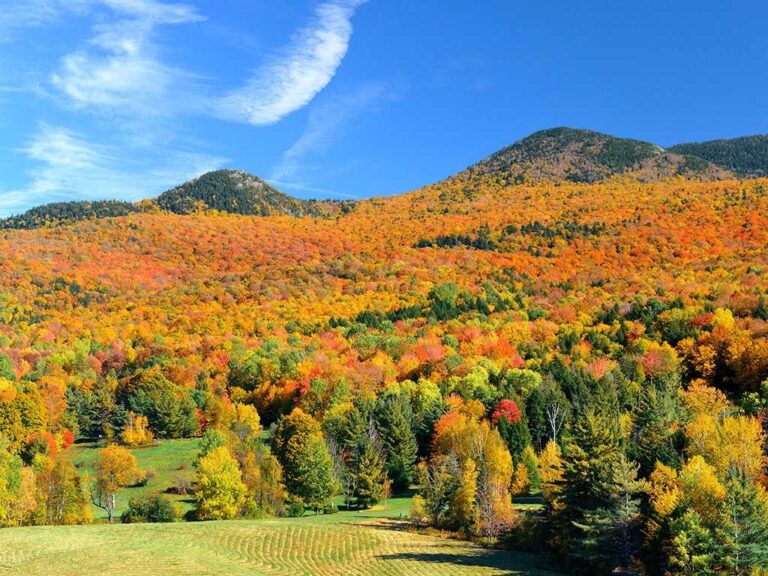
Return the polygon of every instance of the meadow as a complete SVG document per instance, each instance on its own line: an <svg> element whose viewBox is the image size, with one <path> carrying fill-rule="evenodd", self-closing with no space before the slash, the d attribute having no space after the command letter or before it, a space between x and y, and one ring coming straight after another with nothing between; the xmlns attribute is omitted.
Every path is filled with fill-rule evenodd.
<svg viewBox="0 0 768 576"><path fill-rule="evenodd" d="M106 524L105 512L93 507L94 525L21 528L0 531L0 574L19 576L47 574L55 564L58 576L110 574L151 575L310 575L456 575L499 575L558 576L543 567L541 559L528 554L488 549L439 534L424 534L411 531L406 520L411 504L411 497L395 497L368 510L319 515L308 512L301 518L165 524ZM194 478L193 462L197 451L198 439L163 441L152 447L132 450L141 468L155 473L146 485L125 487L118 496L118 515L125 510L130 498L164 493L188 510L192 509L194 495L180 496L168 492L178 475ZM74 446L67 455L83 476L91 476L99 445L88 443Z"/></svg>
<svg viewBox="0 0 768 576"><path fill-rule="evenodd" d="M524 575L531 576L558 576L542 567L541 559L524 553L485 549L474 544L432 535L410 532L399 518L406 511L410 500L402 497L363 513L349 512L291 519L182 523L161 525L145 524L97 524L86 526L20 528L0 531L0 575L33 576L50 573L51 566L56 566L57 576L87 576L108 573L118 575L246 575L299 576L303 575L460 576Z"/></svg>
<svg viewBox="0 0 768 576"><path fill-rule="evenodd" d="M195 477L193 463L198 451L198 439L179 439L160 442L154 446L130 450L136 457L139 468L149 475L147 483L143 486L139 485L129 486L123 489L118 496L117 517L125 511L131 498L159 494L163 494L181 505L184 512L192 510L194 502L192 494L180 495L173 492L178 477L184 478L191 484ZM94 443L83 443L73 447L68 451L67 455L83 477L93 477L92 467L98 455L98 445ZM106 512L92 506L94 521L106 520Z"/></svg>

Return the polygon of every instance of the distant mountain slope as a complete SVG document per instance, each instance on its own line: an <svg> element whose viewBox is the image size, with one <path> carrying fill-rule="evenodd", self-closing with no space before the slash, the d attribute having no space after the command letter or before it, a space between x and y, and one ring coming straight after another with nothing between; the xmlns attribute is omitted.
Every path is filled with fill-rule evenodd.
<svg viewBox="0 0 768 576"><path fill-rule="evenodd" d="M66 224L79 221L121 216L145 210L140 205L122 201L112 200L86 202L86 201L54 203L36 207L20 215L10 217L0 221L0 229L31 229Z"/></svg>
<svg viewBox="0 0 768 576"><path fill-rule="evenodd" d="M161 209L178 214L189 214L202 211L213 210L237 214L261 216L278 215L305 216L321 214L316 203L296 199L277 190L261 179L244 171L229 170L211 172L164 193L155 200Z"/></svg>
<svg viewBox="0 0 768 576"><path fill-rule="evenodd" d="M675 153L693 155L732 171L740 176L751 177L761 177L768 176L768 135L757 135L730 139L724 139L695 143L680 144L667 149Z"/></svg>
<svg viewBox="0 0 768 576"><path fill-rule="evenodd" d="M286 215L299 217L308 216L329 216L348 212L351 208L351 202L301 200L280 192L259 178L244 171L232 170L221 170L206 174L161 194L158 198L134 203L112 200L89 202L72 202L48 204L34 208L22 214L0 220L0 229L29 229L74 223L79 221L123 216L134 213L159 210L181 215L212 211L255 216Z"/></svg>
<svg viewBox="0 0 768 576"><path fill-rule="evenodd" d="M466 189L475 189L477 184L491 182L503 186L557 182L590 183L602 182L618 176L641 182L655 182L677 177L701 181L725 180L740 177L768 176L768 136L757 136L692 144L682 144L666 149L648 142L612 136L589 130L560 127L537 132L491 155L449 179L464 181ZM0 221L0 228L36 228L92 219L120 216L152 209L182 215L211 211L253 216L285 215L299 217L331 217L348 213L360 204L353 201L327 201L302 200L285 194L254 175L238 170L221 170L208 173L165 192L155 199L133 204L119 201L75 202L53 204L32 209L24 214Z"/></svg>
<svg viewBox="0 0 768 576"><path fill-rule="evenodd" d="M491 178L506 184L564 181L590 183L606 180L614 175L629 174L641 181L652 181L678 176L694 179L712 180L732 176L727 171L699 158L671 153L654 144L637 140L620 138L589 130L562 127L537 132L491 155L468 169L468 174Z"/></svg>

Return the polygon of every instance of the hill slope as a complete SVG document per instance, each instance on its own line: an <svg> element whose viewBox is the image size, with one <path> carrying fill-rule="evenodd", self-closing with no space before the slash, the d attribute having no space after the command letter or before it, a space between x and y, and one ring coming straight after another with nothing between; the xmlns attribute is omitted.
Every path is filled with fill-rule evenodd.
<svg viewBox="0 0 768 576"><path fill-rule="evenodd" d="M278 215L300 216L317 215L321 213L316 203L299 200L277 190L261 179L244 171L232 170L222 170L208 173L164 193L155 200L162 210L178 214L189 214L202 211L215 210L236 214L261 216Z"/></svg>
<svg viewBox="0 0 768 576"><path fill-rule="evenodd" d="M86 202L82 201L72 202L54 203L36 207L22 214L0 220L0 229L30 229L67 224L80 221L122 216L142 211L142 207L136 204L115 200L103 200L105 201Z"/></svg>
<svg viewBox="0 0 768 576"><path fill-rule="evenodd" d="M588 183L603 181L615 175L627 174L639 181L655 181L677 176L700 180L712 180L728 178L732 174L701 159L668 152L655 144L631 139L619 138L589 130L561 127L537 132L491 155L468 169L470 175L494 179L505 184L533 183L561 181Z"/></svg>
<svg viewBox="0 0 768 576"><path fill-rule="evenodd" d="M652 143L612 136L589 130L560 127L537 132L491 155L449 179L470 180L477 186L486 183L509 185L559 182L594 183L621 176L637 182L655 182L677 177L701 181L727 180L739 176L758 177L768 175L768 136L756 136L730 140L678 145L666 150ZM283 193L256 176L240 170L221 170L208 173L165 192L155 199L134 204L116 201L58 203L35 208L23 214L0 221L0 228L37 228L85 220L121 216L155 209L181 215L212 211L252 216L288 215L297 217L338 215L349 212L358 202L301 200Z"/></svg>
<svg viewBox="0 0 768 576"><path fill-rule="evenodd" d="M694 155L745 177L759 177L768 176L768 135L756 135L752 136L729 139L724 139L695 143L682 144L671 147L669 151L680 154Z"/></svg>
<svg viewBox="0 0 768 576"><path fill-rule="evenodd" d="M349 210L349 202L302 200L290 196L274 188L261 179L244 171L234 170L221 170L208 173L161 194L158 198L135 203L113 200L89 202L80 201L49 204L33 208L22 214L0 220L0 229L31 229L70 224L81 221L117 217L140 212L162 211L183 215L211 211L254 216L286 215L299 217L308 216L325 216Z"/></svg>
<svg viewBox="0 0 768 576"><path fill-rule="evenodd" d="M361 522L344 513L334 518L327 517L262 521L213 522L166 525L145 524L78 527L51 527L4 530L0 537L0 573L21 576L51 573L51 565L59 576L83 576L104 574L105 566L109 566L109 572L118 576L193 575L217 576L262 575L285 576L388 575L405 574L417 576L500 576L505 575L558 576L539 567L536 557L524 553L483 549L468 543L398 530L385 521Z"/></svg>

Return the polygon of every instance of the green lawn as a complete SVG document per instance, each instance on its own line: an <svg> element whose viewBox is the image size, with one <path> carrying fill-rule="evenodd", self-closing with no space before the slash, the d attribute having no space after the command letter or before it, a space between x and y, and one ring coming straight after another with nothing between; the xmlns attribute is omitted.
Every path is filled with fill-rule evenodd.
<svg viewBox="0 0 768 576"><path fill-rule="evenodd" d="M117 517L126 509L130 498L136 496L165 493L175 486L175 477L180 476L192 481L195 477L195 471L192 465L198 453L198 439L183 439L162 441L156 446L131 450L137 459L139 467L147 471L151 471L156 475L144 486L133 486L122 489L118 495ZM97 446L93 444L78 444L66 452L73 463L83 475L87 474L92 476L92 468L98 453ZM166 495L183 506L185 512L193 508L193 495L184 496L168 493ZM106 520L105 511L93 507L94 520Z"/></svg>
<svg viewBox="0 0 768 576"><path fill-rule="evenodd" d="M516 576L560 576L543 568L536 556L515 552L488 550L470 543L408 531L408 524L400 520L408 515L411 497L396 497L369 510L343 510L333 515L315 515L308 512L303 518L247 521L177 523L161 525L106 525L103 511L94 510L99 523L86 526L21 528L0 530L0 575L29 576L52 574L59 576L94 576L104 574L139 576L239 576L347 576ZM131 495L167 492L178 474L194 477L193 461L197 452L197 440L162 441L158 446L133 451L141 468L155 470L156 476L146 487L128 487L119 494L119 512L124 510ZM89 473L97 454L97 446L84 444L69 450L69 456L83 474ZM192 499L170 495L191 509ZM520 504L520 509L538 505L534 500Z"/></svg>
<svg viewBox="0 0 768 576"><path fill-rule="evenodd" d="M185 523L166 525L102 525L8 529L0 531L0 575L29 576L52 574L59 576L94 576L104 574L139 576L246 576L338 576L351 575L410 576L558 576L541 568L536 557L522 553L488 550L464 542L408 532L400 521L357 517L352 514L341 513L336 515L275 520Z"/></svg>

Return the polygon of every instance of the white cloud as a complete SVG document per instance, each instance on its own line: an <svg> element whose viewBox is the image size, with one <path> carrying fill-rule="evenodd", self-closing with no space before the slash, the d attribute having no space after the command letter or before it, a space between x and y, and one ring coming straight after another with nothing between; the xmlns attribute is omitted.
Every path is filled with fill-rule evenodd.
<svg viewBox="0 0 768 576"><path fill-rule="evenodd" d="M157 52L156 33L158 26L199 22L203 18L190 6L179 4L168 4L151 0L98 0L98 4L119 14L119 18L113 22L96 26L94 37L90 40L91 48L67 54L63 59L60 68L51 78L52 82L76 107L106 110L119 116L154 116L168 113L171 107L180 108L178 99L174 104L170 97L172 92L185 91L184 83L189 75L164 63Z"/></svg>
<svg viewBox="0 0 768 576"><path fill-rule="evenodd" d="M12 40L15 32L22 29L47 25L56 21L67 7L63 0L0 0L0 42L6 42ZM72 9L79 9L83 2L79 0L71 0Z"/></svg>
<svg viewBox="0 0 768 576"><path fill-rule="evenodd" d="M154 195L189 178L224 165L227 159L203 153L188 152L180 142L178 115L186 113L257 125L270 125L310 103L332 80L349 49L354 12L368 0L321 0L311 21L294 35L286 47L267 59L240 88L230 92L203 87L200 77L172 65L164 57L161 40L163 27L191 24L205 19L192 5L161 0L0 0L0 45L22 29L54 25L73 15L91 27L89 36L73 51L63 55L41 84L36 77L17 82L7 77L0 88L0 94L23 92L64 103L75 112L96 112L99 120L108 120L114 129L107 143L95 144L89 136L46 124L19 150L36 167L29 173L30 183L22 189L0 191L0 216L19 212L37 204L53 201L113 198L134 200ZM294 180L292 188L310 190L312 186L295 180L311 154L322 151L350 118L381 96L373 85L312 111L306 132L285 154L274 175ZM162 140L162 155L152 154ZM192 149L200 145L184 140Z"/></svg>
<svg viewBox="0 0 768 576"><path fill-rule="evenodd" d="M274 124L289 114L309 104L318 93L330 83L347 53L353 29L351 20L357 8L368 0L326 0L318 6L311 21L296 33L288 45L267 59L241 87L223 95L206 96L198 83L199 77L164 62L158 41L160 27L198 22L205 19L192 5L155 0L4 0L12 17L0 15L0 29L46 25L60 18L62 14L75 12L98 17L101 23L95 26L87 45L63 56L58 69L49 77L52 85L74 108L100 112L112 117L132 120L175 116L184 112L212 115L228 120L260 126Z"/></svg>
<svg viewBox="0 0 768 576"><path fill-rule="evenodd" d="M0 216L18 213L32 206L53 201L86 200L117 198L127 200L138 200L154 196L180 183L206 172L222 167L228 161L223 158L180 150L168 150L157 163L151 159L137 160L121 146L90 143L81 135L62 127L43 125L35 136L20 151L38 166L31 172L31 183L25 189L0 192Z"/></svg>
<svg viewBox="0 0 768 576"><path fill-rule="evenodd" d="M304 181L316 170L309 160L312 156L320 154L329 147L350 124L354 120L362 114L383 101L395 99L398 95L389 87L379 82L370 82L344 94L331 96L311 109L306 129L298 139L283 154L280 162L272 173L270 180L287 188L302 191L319 192L325 195L342 195L309 185Z"/></svg>
<svg viewBox="0 0 768 576"><path fill-rule="evenodd" d="M323 3L318 7L313 21L296 35L288 47L260 67L244 86L230 93L217 103L218 114L225 119L249 123L257 126L274 124L289 114L307 105L324 88L330 83L347 52L353 29L351 19L357 7L364 4L367 0L334 0Z"/></svg>

